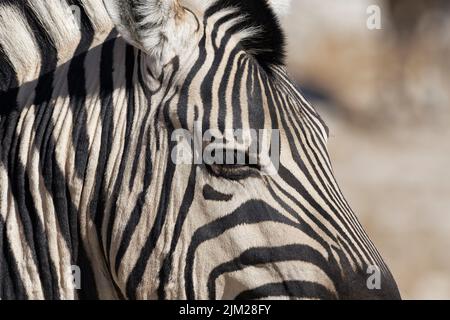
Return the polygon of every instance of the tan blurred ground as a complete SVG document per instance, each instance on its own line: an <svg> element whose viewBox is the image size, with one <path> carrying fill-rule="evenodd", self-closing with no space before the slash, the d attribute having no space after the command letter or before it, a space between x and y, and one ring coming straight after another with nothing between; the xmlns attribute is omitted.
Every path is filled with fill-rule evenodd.
<svg viewBox="0 0 450 320"><path fill-rule="evenodd" d="M288 32L289 70L302 88L311 89L328 97L327 101L313 100L330 125L332 135L329 146L337 178L343 190L366 229L392 269L404 298L415 299L450 299L450 31L450 12L438 9L421 14L420 20L411 22L408 39L403 33L396 34L385 2L373 0L294 0L292 13L282 21ZM371 31L366 28L367 6L378 3L382 9L382 30Z"/></svg>

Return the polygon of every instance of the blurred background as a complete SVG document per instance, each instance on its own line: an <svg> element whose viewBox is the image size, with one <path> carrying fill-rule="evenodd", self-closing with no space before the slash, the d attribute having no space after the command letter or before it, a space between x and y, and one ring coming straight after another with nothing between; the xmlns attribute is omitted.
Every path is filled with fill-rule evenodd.
<svg viewBox="0 0 450 320"><path fill-rule="evenodd" d="M450 299L450 0L293 0L291 13L282 20L287 32L289 70L303 92L324 117L331 130L329 148L338 182L357 215L389 265L399 285L403 299ZM370 29L376 17L378 7L380 15L381 29Z"/></svg>

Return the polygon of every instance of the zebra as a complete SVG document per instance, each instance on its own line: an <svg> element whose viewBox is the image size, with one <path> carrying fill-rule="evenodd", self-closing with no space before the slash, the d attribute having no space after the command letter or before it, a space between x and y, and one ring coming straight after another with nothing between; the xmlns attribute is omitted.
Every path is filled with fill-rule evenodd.
<svg viewBox="0 0 450 320"><path fill-rule="evenodd" d="M305 100L288 74L285 64L285 37L278 19L289 10L289 1L281 0L26 0L22 1L2 0L0 7L0 299L390 299L400 299L394 278L338 187L327 150L328 128L314 108ZM262 156L250 164L247 144L239 140L231 152L245 152L245 164L199 163L177 163L170 157L180 144L172 135L179 130L193 134L197 123L202 133L212 129L219 135L230 129L256 129L279 133L279 147L266 139L264 148L280 154L277 172L265 174ZM371 287L369 270L377 270L379 286ZM232 144L216 144L217 152L222 151ZM215 145L212 139L200 148Z"/></svg>

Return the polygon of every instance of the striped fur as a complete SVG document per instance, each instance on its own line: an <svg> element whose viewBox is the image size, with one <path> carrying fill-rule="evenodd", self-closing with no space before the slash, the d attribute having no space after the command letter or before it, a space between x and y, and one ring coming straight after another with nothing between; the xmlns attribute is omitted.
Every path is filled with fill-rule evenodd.
<svg viewBox="0 0 450 320"><path fill-rule="evenodd" d="M254 0L241 4L237 1L130 1L128 6L120 6L121 1L105 0L106 8L100 0L27 0L20 4L15 1L2 2L0 8L0 299L252 299L269 298L340 299L399 298L399 293L390 272L341 193L334 178L326 147L327 129L317 113L303 98L289 79L282 62L283 37L273 10L285 2ZM204 129L279 129L281 133L281 163L279 173L273 176L264 176L254 167L214 171L206 165L177 165L169 158L177 144L170 138L175 129L193 130L195 121L202 123ZM366 285L368 266L377 265L382 272L381 290L369 290ZM81 290L74 289L67 280L67 272L74 264L81 268ZM81 29L67 17L70 4L81 7ZM255 19L255 5L267 21ZM118 35L107 15L108 10L122 36ZM141 2L156 5L147 12L148 7L135 7ZM11 27L18 31L14 38L8 31ZM173 35L181 25L184 33Z"/></svg>

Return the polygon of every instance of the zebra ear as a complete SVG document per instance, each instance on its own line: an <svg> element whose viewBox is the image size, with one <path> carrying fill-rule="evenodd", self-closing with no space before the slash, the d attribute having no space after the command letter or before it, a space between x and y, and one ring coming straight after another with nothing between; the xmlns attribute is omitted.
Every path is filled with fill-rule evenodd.
<svg viewBox="0 0 450 320"><path fill-rule="evenodd" d="M276 15L280 17L288 14L291 4L291 0L268 0L269 4L272 8Z"/></svg>
<svg viewBox="0 0 450 320"><path fill-rule="evenodd" d="M197 26L192 26L192 18L180 4L178 0L103 0L107 10L112 20L120 34L131 44L158 58L168 50L175 54L184 49L183 46L191 36Z"/></svg>

